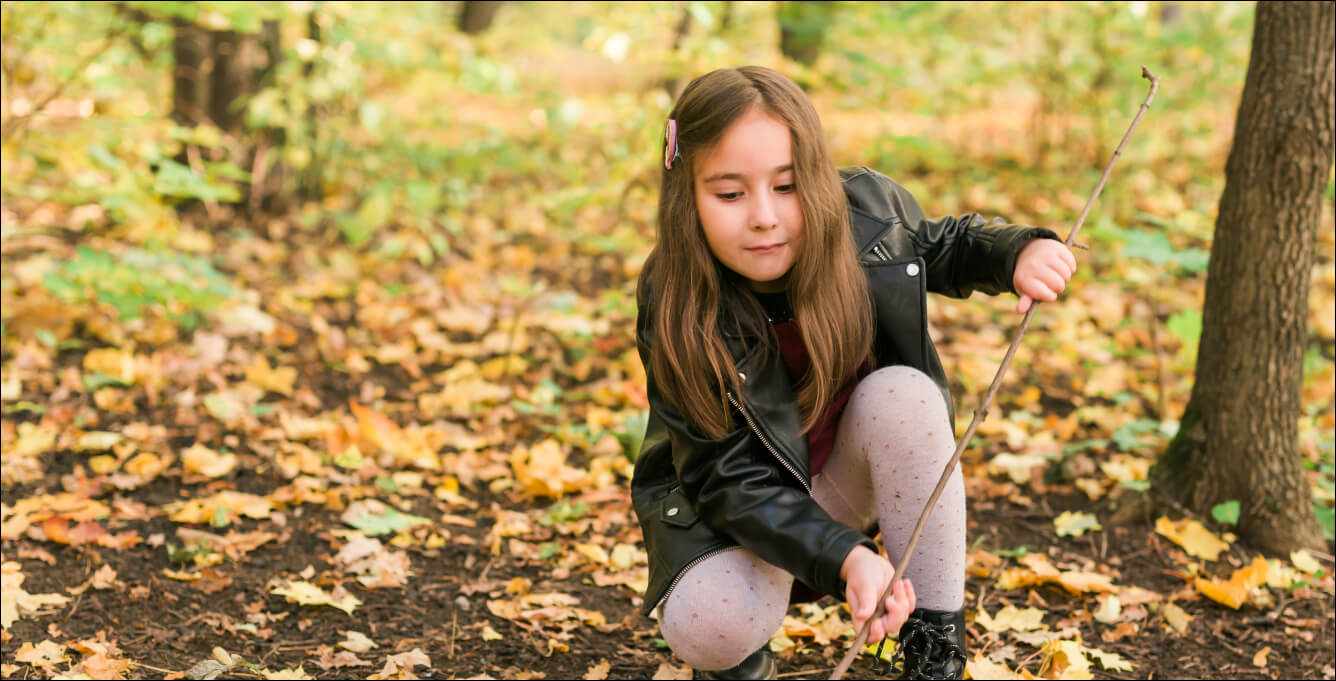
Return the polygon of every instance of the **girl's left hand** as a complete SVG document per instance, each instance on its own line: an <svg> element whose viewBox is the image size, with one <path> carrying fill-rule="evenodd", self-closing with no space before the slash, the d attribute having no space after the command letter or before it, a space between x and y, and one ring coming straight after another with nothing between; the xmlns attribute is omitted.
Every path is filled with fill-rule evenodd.
<svg viewBox="0 0 1336 681"><path fill-rule="evenodd" d="M1034 301L1053 301L1061 293L1076 270L1076 261L1069 248L1061 241L1038 237L1025 246L1018 256L1013 277L1013 287L1020 296L1017 306L1017 313L1025 313Z"/></svg>

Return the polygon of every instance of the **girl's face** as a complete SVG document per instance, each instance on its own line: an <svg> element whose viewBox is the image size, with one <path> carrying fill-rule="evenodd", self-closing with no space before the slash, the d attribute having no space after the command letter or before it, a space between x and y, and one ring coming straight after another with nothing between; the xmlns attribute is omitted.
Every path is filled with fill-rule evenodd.
<svg viewBox="0 0 1336 681"><path fill-rule="evenodd" d="M790 130L784 122L757 107L740 116L725 132L717 145L699 156L694 172L695 201L708 244L715 256L727 267L746 279L754 290L765 292L782 291L800 248L804 222L794 177Z"/></svg>

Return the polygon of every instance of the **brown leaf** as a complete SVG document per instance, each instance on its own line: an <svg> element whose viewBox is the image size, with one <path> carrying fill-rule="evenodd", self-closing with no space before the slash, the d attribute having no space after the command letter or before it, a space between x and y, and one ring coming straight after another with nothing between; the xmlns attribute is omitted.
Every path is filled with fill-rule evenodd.
<svg viewBox="0 0 1336 681"><path fill-rule="evenodd" d="M231 576L227 574L214 569L211 565L202 569L199 573L199 579L193 582L193 586L207 594L213 594L231 585L232 581Z"/></svg>

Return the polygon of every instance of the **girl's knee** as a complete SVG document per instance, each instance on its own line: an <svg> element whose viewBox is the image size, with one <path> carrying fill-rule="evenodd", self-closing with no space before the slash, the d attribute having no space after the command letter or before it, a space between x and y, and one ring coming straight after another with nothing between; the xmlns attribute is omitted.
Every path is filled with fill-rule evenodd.
<svg viewBox="0 0 1336 681"><path fill-rule="evenodd" d="M934 417L939 410L943 416L947 413L946 399L937 383L925 373L915 368L903 365L893 365L876 370L863 379L854 392L853 399L865 404L880 405L885 409L899 413L920 413Z"/></svg>
<svg viewBox="0 0 1336 681"><path fill-rule="evenodd" d="M734 667L765 644L782 623L788 600L774 612L740 600L736 603L713 602L675 603L677 607L661 609L660 630L665 641L675 654L697 670L719 670Z"/></svg>

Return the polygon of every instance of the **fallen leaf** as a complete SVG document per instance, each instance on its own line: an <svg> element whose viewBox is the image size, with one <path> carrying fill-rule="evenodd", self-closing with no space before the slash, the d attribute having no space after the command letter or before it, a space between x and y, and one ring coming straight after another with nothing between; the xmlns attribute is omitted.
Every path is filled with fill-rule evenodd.
<svg viewBox="0 0 1336 681"><path fill-rule="evenodd" d="M300 664L299 666L293 669L287 669L276 671L262 670L262 676L266 679L273 681L296 680L309 680L315 678L305 672Z"/></svg>
<svg viewBox="0 0 1336 681"><path fill-rule="evenodd" d="M245 369L246 381L260 388L291 397L294 383L297 377L297 369L290 367L271 368L267 359L263 356L257 354L253 362Z"/></svg>
<svg viewBox="0 0 1336 681"><path fill-rule="evenodd" d="M1172 603L1166 603L1161 610L1166 621L1178 634L1185 634L1192 617L1188 615L1178 606Z"/></svg>
<svg viewBox="0 0 1336 681"><path fill-rule="evenodd" d="M373 679L414 679L418 678L413 670L416 665L431 666L430 658L419 648L415 648L410 651L388 656L384 666L380 672L369 677Z"/></svg>
<svg viewBox="0 0 1336 681"><path fill-rule="evenodd" d="M1293 565L1304 573L1314 574L1322 569L1321 564L1305 549L1301 549L1290 553L1290 558Z"/></svg>
<svg viewBox="0 0 1336 681"><path fill-rule="evenodd" d="M1258 651L1252 658L1252 665L1259 668L1265 668L1267 665L1267 657L1271 650L1270 646L1265 646Z"/></svg>
<svg viewBox="0 0 1336 681"><path fill-rule="evenodd" d="M1121 613L1121 603L1116 595L1108 594L1103 595L1098 598L1099 603L1092 615L1095 620L1105 624L1109 624L1117 621Z"/></svg>
<svg viewBox="0 0 1336 681"><path fill-rule="evenodd" d="M484 625L482 632L482 637L484 641L502 640L504 637L489 625Z"/></svg>
<svg viewBox="0 0 1336 681"><path fill-rule="evenodd" d="M999 679L1008 680L1021 679L1022 677L1008 668L1005 664L994 662L983 656L982 652L976 652L975 657L966 662L966 670L970 679Z"/></svg>
<svg viewBox="0 0 1336 681"><path fill-rule="evenodd" d="M279 586L271 589L269 593L285 596L289 601L304 605L326 605L342 610L350 615L354 609L362 603L359 599L349 594L337 600L329 593L306 581L289 582L286 586Z"/></svg>
<svg viewBox="0 0 1336 681"><path fill-rule="evenodd" d="M656 670L654 674L651 678L656 681L661 680L678 680L680 681L692 679L692 671L690 665L684 665L680 667L675 666L667 662L662 662Z"/></svg>
<svg viewBox="0 0 1336 681"><path fill-rule="evenodd" d="M975 621L989 632L1010 631L1027 631L1045 628L1042 622L1044 612L1036 608L1019 609L1012 605L1007 605L998 612L996 616L989 616L986 610L981 607Z"/></svg>
<svg viewBox="0 0 1336 681"><path fill-rule="evenodd" d="M25 578L21 571L21 564L6 560L0 568L0 626L7 630L21 615L37 614L45 606L63 606L69 600L66 596L54 593L40 594L31 594L22 589L21 585Z"/></svg>
<svg viewBox="0 0 1336 681"><path fill-rule="evenodd" d="M1268 573L1268 561L1259 554L1251 564L1234 571L1227 582L1208 581L1199 577L1194 580L1194 585L1204 596L1237 610L1245 601L1251 591L1266 582Z"/></svg>
<svg viewBox="0 0 1336 681"><path fill-rule="evenodd" d="M583 677L586 681L601 681L607 679L610 669L610 663L607 659L603 659L596 664L589 666Z"/></svg>
<svg viewBox="0 0 1336 681"><path fill-rule="evenodd" d="M379 645L360 632L350 630L341 632L345 635L346 639L335 644L341 648L357 653L366 653Z"/></svg>
<svg viewBox="0 0 1336 681"><path fill-rule="evenodd" d="M1055 532L1057 536L1082 536L1086 531L1102 529L1096 517L1092 514L1069 511L1065 511L1054 520Z"/></svg>
<svg viewBox="0 0 1336 681"><path fill-rule="evenodd" d="M1178 522L1173 522L1161 515L1156 522L1155 531L1179 545L1191 556L1212 561L1218 560L1219 554L1228 547L1226 543L1195 520L1185 519Z"/></svg>
<svg viewBox="0 0 1336 681"><path fill-rule="evenodd" d="M65 646L49 640L45 640L35 646L29 642L24 642L14 656L15 660L38 667L51 668L68 660Z"/></svg>
<svg viewBox="0 0 1336 681"><path fill-rule="evenodd" d="M196 444L181 453L183 467L186 473L200 475L211 478L215 478L225 475L234 469L238 461L236 455L229 453L221 454L200 444Z"/></svg>

